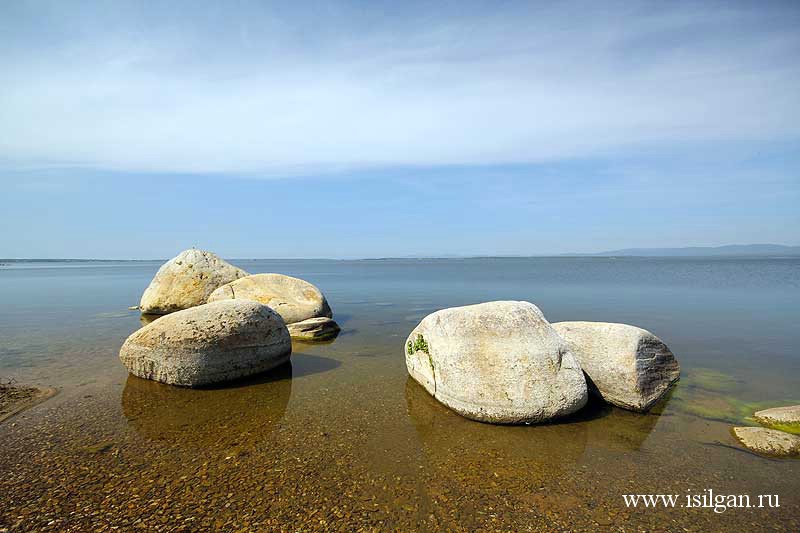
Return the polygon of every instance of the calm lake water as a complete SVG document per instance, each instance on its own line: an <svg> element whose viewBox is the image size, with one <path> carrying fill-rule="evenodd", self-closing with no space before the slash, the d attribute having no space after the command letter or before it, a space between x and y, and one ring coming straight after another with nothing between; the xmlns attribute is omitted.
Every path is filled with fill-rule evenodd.
<svg viewBox="0 0 800 533"><path fill-rule="evenodd" d="M232 260L248 272L279 272L307 279L324 291L343 332L332 344L295 344L292 364L251 380L211 390L180 389L129 377L116 356L122 342L141 325L135 306L160 262L12 263L0 267L0 377L60 388L58 396L0 425L0 528L51 530L155 529L192 531L215 528L271 531L442 530L491 531L585 530L800 531L800 461L766 459L741 451L728 431L733 424L753 424L747 419L755 409L800 401L800 259L487 258L483 259L336 261L313 260ZM550 321L589 320L631 323L653 331L668 344L682 365L682 378L669 397L650 414L638 415L593 402L573 418L541 426L501 427L469 421L443 408L406 375L402 345L409 331L427 314L441 308L506 298L534 302ZM686 494L709 490L728 495L778 494L780 508L727 509L626 509L624 494Z"/></svg>

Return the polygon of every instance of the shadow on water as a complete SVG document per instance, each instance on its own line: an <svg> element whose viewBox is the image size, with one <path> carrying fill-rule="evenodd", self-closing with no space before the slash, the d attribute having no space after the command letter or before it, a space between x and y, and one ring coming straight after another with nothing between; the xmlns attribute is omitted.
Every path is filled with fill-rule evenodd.
<svg viewBox="0 0 800 533"><path fill-rule="evenodd" d="M608 404L595 394L590 393L587 404L584 408L570 416L554 421L553 424L585 424L588 432L588 447L627 452L639 450L655 428L671 398L674 391L674 387L646 413L640 413L627 410Z"/></svg>
<svg viewBox="0 0 800 533"><path fill-rule="evenodd" d="M337 314L333 317L336 322L341 326L352 320L355 316L353 314L339 313L335 313Z"/></svg>
<svg viewBox="0 0 800 533"><path fill-rule="evenodd" d="M142 327L143 327L155 321L165 315L151 314L141 314L139 318L140 323Z"/></svg>
<svg viewBox="0 0 800 533"><path fill-rule="evenodd" d="M292 378L295 379L310 375L331 371L341 366L341 362L335 359L330 358L317 355L313 355L301 352L294 352L291 357ZM331 344L329 343L313 343L316 344ZM297 347L302 347L299 343Z"/></svg>

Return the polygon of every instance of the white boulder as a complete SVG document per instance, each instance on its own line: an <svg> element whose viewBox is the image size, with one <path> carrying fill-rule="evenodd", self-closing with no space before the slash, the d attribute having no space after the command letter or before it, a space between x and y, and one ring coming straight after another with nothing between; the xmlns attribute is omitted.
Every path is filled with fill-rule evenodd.
<svg viewBox="0 0 800 533"><path fill-rule="evenodd" d="M317 317L332 317L332 312L325 297L317 287L307 281L289 276L273 273L266 273L247 276L222 286L215 290L209 297L209 302L233 299L244 299L253 300L268 306L280 314L286 323L290 324Z"/></svg>
<svg viewBox="0 0 800 533"><path fill-rule="evenodd" d="M554 328L568 343L587 376L590 390L597 393L607 402L623 408L641 412L649 410L669 389L679 379L680 366L669 348L657 337L644 329L624 324L596 322L562 322L553 324Z"/></svg>
<svg viewBox="0 0 800 533"><path fill-rule="evenodd" d="M246 272L226 262L213 253L196 249L191 249L182 252L174 258L162 265L149 285L142 295L139 308L143 314L166 314L200 305L206 303L210 294L217 288L236 279L247 276Z"/></svg>
<svg viewBox="0 0 800 533"><path fill-rule="evenodd" d="M230 300L207 304L176 312L160 318L130 335L120 350L120 359L130 372L139 377L170 384L194 387L227 381L266 371L289 360L291 353L291 340L285 324L281 317L268 307L250 300Z"/></svg>
<svg viewBox="0 0 800 533"><path fill-rule="evenodd" d="M510 424L540 422L575 412L584 406L587 400L587 386L579 364L563 340L550 325L536 306L528 302L498 301L440 310L425 317L409 336L404 347L408 373L440 402L464 416L479 421Z"/></svg>

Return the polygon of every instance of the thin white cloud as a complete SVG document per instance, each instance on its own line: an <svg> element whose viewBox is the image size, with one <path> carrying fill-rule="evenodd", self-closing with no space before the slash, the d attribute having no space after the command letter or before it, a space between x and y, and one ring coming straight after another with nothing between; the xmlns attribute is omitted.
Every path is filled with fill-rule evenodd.
<svg viewBox="0 0 800 533"><path fill-rule="evenodd" d="M271 173L392 165L457 165L536 162L686 142L795 140L800 132L800 36L796 31L797 8L686 4L657 7L627 3L600 9L592 4L560 4L558 9L464 9L379 13L326 4L313 14L248 7L216 16L209 7L186 13L142 12L129 6L115 14L88 8L76 13L64 3L54 3L48 13L22 13L28 25L0 39L7 52L0 54L0 159L9 167L68 164L130 171Z"/></svg>

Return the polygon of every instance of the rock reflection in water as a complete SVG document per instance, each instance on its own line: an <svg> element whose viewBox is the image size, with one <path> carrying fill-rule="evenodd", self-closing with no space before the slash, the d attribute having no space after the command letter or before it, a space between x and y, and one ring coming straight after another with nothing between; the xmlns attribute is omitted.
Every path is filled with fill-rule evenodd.
<svg viewBox="0 0 800 533"><path fill-rule="evenodd" d="M124 414L131 426L145 438L196 447L223 447L240 446L256 442L273 431L284 415L291 395L293 370L290 362L267 373L248 379L227 384L223 387L194 389L167 385L129 375L122 396L122 406Z"/></svg>
<svg viewBox="0 0 800 533"><path fill-rule="evenodd" d="M426 479L419 487L422 516L434 515L448 529L476 530L484 521L484 511L498 506L498 494L504 505L517 509L530 509L534 507L543 513L569 513L580 507L583 502L570 487L555 487L541 493L542 486L552 487L553 480L570 479L574 476L587 444L586 423L576 423L511 426L495 425L469 420L448 409L432 397L413 378L408 378L405 389L408 413L416 430L420 444ZM453 502L459 502L457 517L441 511L449 508ZM548 492L558 492L558 498L546 498Z"/></svg>
<svg viewBox="0 0 800 533"><path fill-rule="evenodd" d="M551 459L554 464L574 463L580 459L586 448L591 448L626 452L639 450L656 426L669 400L669 395L649 412L644 414L631 412L611 406L592 397L586 407L574 415L545 424L529 426L500 426L472 422L449 410L433 398L410 377L406 385L406 397L409 414L428 453L434 453L438 450L449 454L456 450L460 453L476 453L476 458L484 447L499 452L520 456L535 457L540 461Z"/></svg>
<svg viewBox="0 0 800 533"><path fill-rule="evenodd" d="M574 463L582 456L587 443L587 425L582 423L549 424L512 426L494 425L469 420L450 410L432 397L417 383L410 376L406 383L406 394L407 408L428 458L436 463L446 467L473 461L479 463L486 460L487 453L511 459L527 460L531 459L556 466Z"/></svg>

